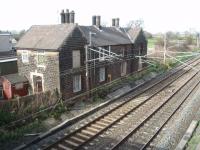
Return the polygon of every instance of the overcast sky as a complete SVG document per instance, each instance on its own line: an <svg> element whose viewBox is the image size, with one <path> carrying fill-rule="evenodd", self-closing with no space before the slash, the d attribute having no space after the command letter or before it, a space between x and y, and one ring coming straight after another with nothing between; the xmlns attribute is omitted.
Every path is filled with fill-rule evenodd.
<svg viewBox="0 0 200 150"><path fill-rule="evenodd" d="M111 24L111 19L115 17L120 17L120 26L125 26L130 20L143 19L144 21L144 29L148 31L153 33L169 31L176 31L183 32L181 31L191 30L200 31L200 0L1 0L0 7L0 30L15 30L28 29L32 25L52 24L56 24L60 23L60 11L63 9L75 10L75 22L81 25L91 25L92 19L92 15L101 15L101 21L108 26L112 25Z"/></svg>

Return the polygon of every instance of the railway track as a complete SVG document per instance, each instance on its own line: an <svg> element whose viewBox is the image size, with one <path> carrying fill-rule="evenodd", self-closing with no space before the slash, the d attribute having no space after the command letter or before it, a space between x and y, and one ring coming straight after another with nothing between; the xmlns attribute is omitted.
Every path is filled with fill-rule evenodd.
<svg viewBox="0 0 200 150"><path fill-rule="evenodd" d="M151 113L148 113L139 124L139 125L133 127L130 132L126 135L116 144L110 148L108 149L113 150L119 149L120 150L126 149L127 150L137 149L141 150L149 148L150 149L156 148L155 146L150 144L163 128L174 115L177 111L187 99L195 88L200 84L199 75L199 73L197 73L188 81L183 85L185 86L176 92L165 101L158 107L155 109L153 109ZM174 96L181 90L186 91L185 93L179 93L178 96Z"/></svg>
<svg viewBox="0 0 200 150"><path fill-rule="evenodd" d="M53 144L48 146L43 149L83 149L83 146L87 144L90 141L94 139L100 134L108 129L124 118L133 113L139 112L142 108L142 106L146 107L145 109L153 107L152 104L161 107L161 105L165 103L168 100L160 100L160 102L154 102L153 99L156 95L162 94L162 91L166 89L168 87L167 91L174 82L174 86L179 83L180 85L176 90L172 92L172 95L167 99L169 99L174 96L174 94L178 92L181 89L191 80L191 76L194 77L198 74L195 72L190 72L191 68L187 67L186 68L182 68L173 74L168 76L163 80L154 84L149 87L144 89L139 93L131 97L131 99L126 99L125 101L109 111L100 117L87 124L81 128L67 135ZM199 64L199 60L192 63L193 66L197 66ZM181 79L179 78L184 75L187 80L185 79ZM155 87L157 86L161 87L159 88ZM146 93L144 92L148 92L148 94ZM111 146L114 148L116 147ZM175 81L178 80L180 81Z"/></svg>

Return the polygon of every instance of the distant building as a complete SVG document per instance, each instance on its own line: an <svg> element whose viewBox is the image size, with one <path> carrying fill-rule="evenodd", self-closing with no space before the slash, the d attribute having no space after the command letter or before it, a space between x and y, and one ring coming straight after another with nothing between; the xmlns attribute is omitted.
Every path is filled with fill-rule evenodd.
<svg viewBox="0 0 200 150"><path fill-rule="evenodd" d="M62 24L54 25L36 25L31 27L19 41L16 46L17 51L19 75L27 77L31 85L33 93L41 92L56 89L61 93L64 99L72 97L82 93L90 89L97 87L113 80L134 72L141 68L142 66L137 56L144 56L147 52L147 41L141 28L121 28L119 25L119 19L112 19L112 27L105 27L101 26L101 21L100 16L94 16L92 19L92 26L81 26L74 23L74 11L71 12L61 13L61 18ZM87 52L88 58L93 61L88 62L88 81L86 78L86 57L85 52ZM115 58L115 53L119 58L120 59ZM87 46L90 48L87 51Z"/></svg>
<svg viewBox="0 0 200 150"><path fill-rule="evenodd" d="M18 71L17 64L17 60L16 53L14 49L15 48L13 48L16 43L16 41L13 37L11 33L0 33L0 76L10 74L17 73Z"/></svg>
<svg viewBox="0 0 200 150"><path fill-rule="evenodd" d="M11 74L17 73L18 72L17 61L16 52L12 51L3 51L5 52L0 52L0 76Z"/></svg>
<svg viewBox="0 0 200 150"><path fill-rule="evenodd" d="M11 33L0 33L0 52L10 51L13 50L13 46L14 46L12 42L14 42L14 41L13 37Z"/></svg>

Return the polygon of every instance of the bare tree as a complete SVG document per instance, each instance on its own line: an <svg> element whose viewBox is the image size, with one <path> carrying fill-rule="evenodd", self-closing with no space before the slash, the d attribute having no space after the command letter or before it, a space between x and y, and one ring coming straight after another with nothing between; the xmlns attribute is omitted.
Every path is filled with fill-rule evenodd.
<svg viewBox="0 0 200 150"><path fill-rule="evenodd" d="M133 27L131 28L138 27L143 27L144 25L144 21L142 19L138 19L136 20L131 20L127 25L127 27Z"/></svg>

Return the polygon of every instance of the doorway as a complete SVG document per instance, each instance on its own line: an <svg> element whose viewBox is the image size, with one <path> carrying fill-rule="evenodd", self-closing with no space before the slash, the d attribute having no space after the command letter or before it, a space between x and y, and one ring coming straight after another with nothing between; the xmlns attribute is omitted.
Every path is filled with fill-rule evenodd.
<svg viewBox="0 0 200 150"><path fill-rule="evenodd" d="M43 88L42 77L41 76L33 75L33 81L34 89L34 93L36 93L43 92Z"/></svg>

